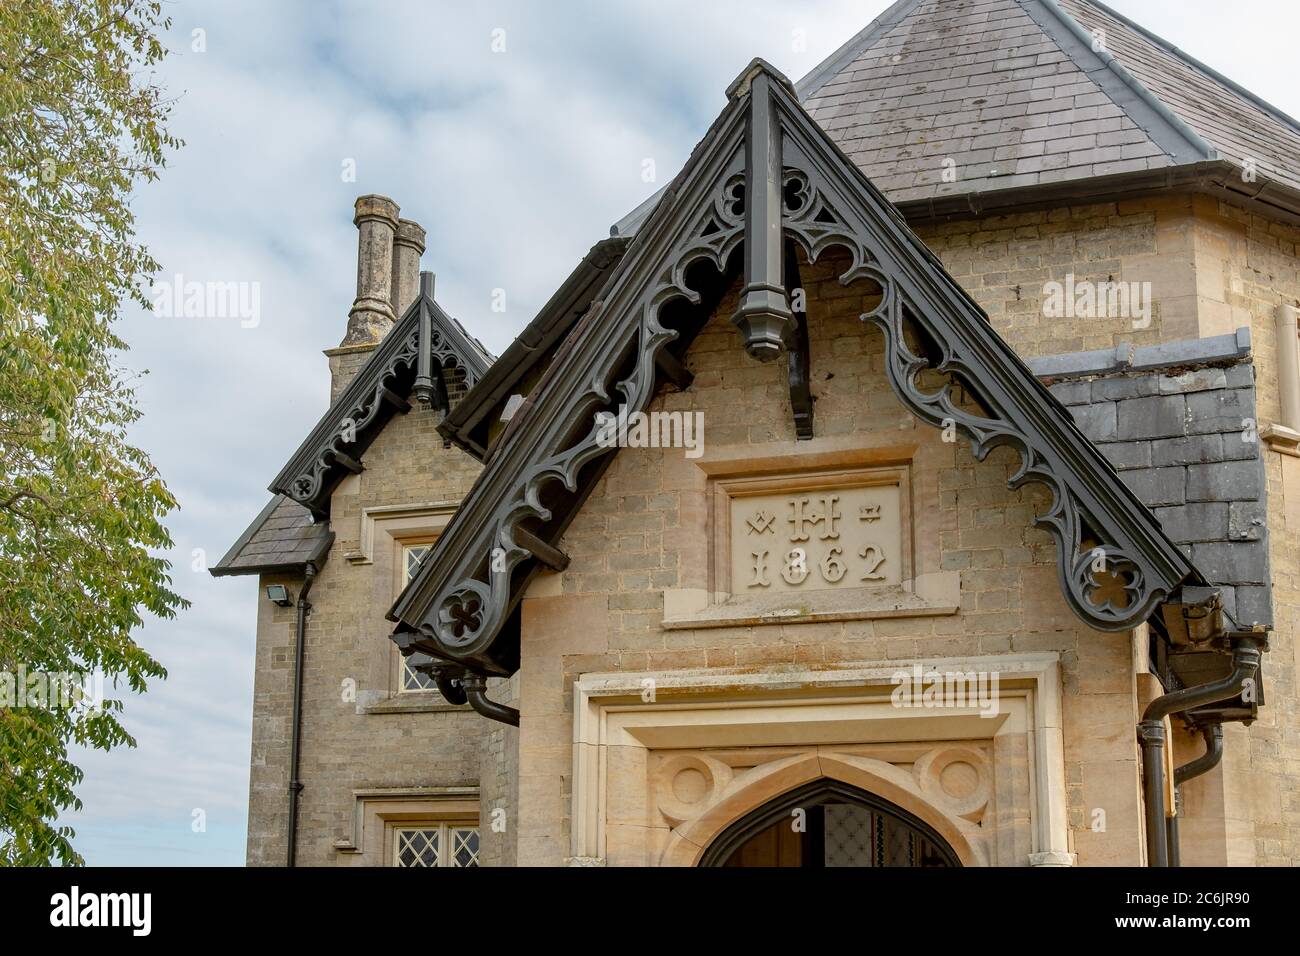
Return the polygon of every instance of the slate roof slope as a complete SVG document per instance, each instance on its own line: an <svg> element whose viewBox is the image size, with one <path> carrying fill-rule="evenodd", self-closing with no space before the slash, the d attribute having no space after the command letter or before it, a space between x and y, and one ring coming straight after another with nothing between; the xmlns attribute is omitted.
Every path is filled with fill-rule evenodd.
<svg viewBox="0 0 1300 956"><path fill-rule="evenodd" d="M813 74L800 91L810 113L859 167L895 202L980 190L1014 188L1047 182L1167 166L1173 162L1164 147L1123 109L1081 65L1016 0L908 0L896 21L862 38L850 58L841 52L838 68L826 75ZM953 160L954 182L944 182L944 159ZM1165 141L1173 147L1178 137L1167 134ZM1200 159L1188 149L1186 160Z"/></svg>
<svg viewBox="0 0 1300 956"><path fill-rule="evenodd" d="M332 538L326 523L314 523L309 510L282 495L275 495L220 561L209 570L213 576L299 571L309 561L318 561Z"/></svg>
<svg viewBox="0 0 1300 956"><path fill-rule="evenodd" d="M1256 433L1245 424L1255 420L1254 366L1251 361L1249 331L1244 328L1234 334L1117 351L1074 353L1030 360L1031 370L1051 383L1049 389L1068 409L1081 431L1094 442L1128 487L1151 509L1166 532L1219 591L1225 612L1243 629L1272 624L1263 460Z"/></svg>
<svg viewBox="0 0 1300 956"><path fill-rule="evenodd" d="M895 203L948 194L1008 188L1186 164L1225 156L1240 163L1249 156L1291 186L1300 185L1300 133L1294 121L1168 43L1092 0L902 0L803 80L799 91L814 118ZM957 181L942 181L944 157L956 161Z"/></svg>
<svg viewBox="0 0 1300 956"><path fill-rule="evenodd" d="M1148 89L1221 154L1240 165L1247 159L1254 159L1260 169L1292 187L1300 188L1300 169L1296 169L1300 154L1300 123L1161 38L1103 4L1081 0L1058 0L1060 6L1089 30L1104 30L1108 47L1127 69Z"/></svg>
<svg viewBox="0 0 1300 956"><path fill-rule="evenodd" d="M1148 188L1199 182L1207 189L1252 195L1294 214L1300 201L1300 123L1172 45L1095 0L899 0L796 84L803 106L859 168L908 216L990 206L1019 190L1077 187L1103 177L1143 179ZM614 226L617 235L633 235L660 198L656 193ZM1279 198L1259 184L1241 185L1236 167L1253 158L1261 180L1274 182L1289 194Z"/></svg>

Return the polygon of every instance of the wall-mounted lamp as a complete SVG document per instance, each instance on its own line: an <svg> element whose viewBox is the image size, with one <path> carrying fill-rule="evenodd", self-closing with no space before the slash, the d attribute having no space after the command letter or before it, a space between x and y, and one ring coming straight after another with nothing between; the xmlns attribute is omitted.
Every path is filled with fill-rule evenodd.
<svg viewBox="0 0 1300 956"><path fill-rule="evenodd" d="M286 585L276 584L266 586L266 595L269 600L281 607L290 607L293 603L293 599Z"/></svg>

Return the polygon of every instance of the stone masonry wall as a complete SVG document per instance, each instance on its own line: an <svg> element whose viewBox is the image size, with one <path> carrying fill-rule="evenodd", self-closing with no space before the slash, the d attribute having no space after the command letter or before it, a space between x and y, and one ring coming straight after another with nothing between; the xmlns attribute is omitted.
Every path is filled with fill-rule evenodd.
<svg viewBox="0 0 1300 956"><path fill-rule="evenodd" d="M609 638L596 653L532 657L525 635L526 670L494 695L535 712L522 737L460 709L390 714L362 713L338 700L341 680L361 674L360 687L378 692L394 666L384 613L393 596L390 577L375 565L350 565L342 555L356 543L339 540L315 588L308 637L300 859L305 863L354 862L329 848L348 831L354 788L482 784L485 864L561 862L568 845L571 680L579 673L607 670L806 663L1052 649L1064 654L1070 823L1081 863L1139 861L1133 657L1124 638L1084 630L1060 600L1050 539L1027 524L1042 501L1038 489L1005 490L1009 453L975 464L964 441L950 449L934 508L945 568L961 572L962 614L952 617L667 632L662 629L662 589L686 586L703 561L701 475L679 452L622 451L563 541L574 559L557 596L528 598L524 614L560 614L566 600L596 609ZM987 312L995 328L1025 357L1173 341L1250 327L1254 344L1254 413L1261 425L1277 418L1275 305L1300 301L1299 231L1198 197L1168 197L920 226L916 230ZM1265 663L1266 705L1254 727L1228 726L1223 767L1197 782L1199 797L1226 819L1227 840L1199 850L1202 863L1293 863L1300 859L1300 716L1296 715L1297 659L1294 648L1300 609L1300 461L1261 448L1276 631ZM1261 498L1231 477L1242 466L1229 418L1243 407L1200 408L1249 387L1245 364L1216 375L1151 386L1098 378L1082 390L1056 390L1141 498L1144 494L1195 553L1204 520L1252 531ZM861 293L839 287L830 261L804 272L809 291L818 442L833 444L883 430L937 441L896 403L881 373L879 334L857 322ZM690 393L661 395L655 407L705 410L708 444L781 448L794 441L783 370L747 361L729 321L730 299L687 356L697 380ZM282 862L294 611L259 602L248 862ZM460 498L479 466L457 450L443 449L426 411L395 418L366 455L366 473L340 487L333 506L340 529L368 506ZM1152 282L1152 324L1136 329L1131 319L1062 319L1043 316L1043 282L1080 279ZM1182 432L1120 435L1121 421L1171 423L1164 407L1182 402ZM365 355L332 355L336 394ZM1167 467L1181 470L1182 501L1156 499L1181 485L1159 481ZM492 808L507 809L507 834L487 833ZM1257 599L1259 581L1241 581L1230 600ZM1091 832L1090 813L1107 807L1109 832ZM1227 494L1188 494L1194 480ZM1216 437L1224 461L1203 458Z"/></svg>
<svg viewBox="0 0 1300 956"><path fill-rule="evenodd" d="M1081 864L1137 864L1141 855L1135 691L1131 642L1127 636L1094 632L1079 624L1059 593L1052 540L1029 523L1047 496L1034 485L1014 493L1005 486L1016 456L1004 450L977 464L964 440L947 445L896 401L883 375L881 335L859 321L864 289L838 285L845 261L828 258L806 268L817 439L797 446L812 453L885 434L924 444L942 466L933 498L913 502L927 532L937 534L944 569L960 573L961 613L950 616L680 630L663 629L663 588L694 587L705 578L706 475L679 450L623 449L561 542L573 563L544 596L526 598L521 695L519 862L556 865L568 853L571 773L572 680L583 672L877 661L1051 650L1061 653L1064 675L1065 753L1071 835ZM794 438L784 364L761 365L746 358L731 320L735 289L686 355L696 381L687 393L668 392L655 400L653 409L703 411L707 448L746 446L755 455L792 446ZM553 619L546 632L582 630L581 653L565 653L552 636L531 645L529 625ZM1109 827L1097 833L1090 826L1092 810L1105 807Z"/></svg>
<svg viewBox="0 0 1300 956"><path fill-rule="evenodd" d="M1268 219L1231 204L1202 196L1182 195L922 226L916 229L1022 356L1167 342L1251 330L1255 417L1260 427L1279 419L1275 310L1280 303L1300 304L1300 228ZM1300 858L1300 659L1294 647L1300 627L1300 461L1260 446L1258 452L1265 480L1261 495L1253 495L1253 479L1246 475L1244 496L1228 506L1240 516L1264 506L1274 627L1264 665L1266 706L1254 726L1227 725L1223 767L1210 778L1233 838L1221 858L1204 858L1205 863L1294 865ZM1063 321L1042 316L1041 283L1072 270L1079 276L1151 282L1154 300L1153 325L1144 331L1113 320ZM1187 476L1227 490L1247 467L1237 461L1221 464L1196 460L1217 433L1224 439L1225 460L1246 449L1233 441L1224 410L1201 406L1219 400L1192 393L1185 397L1186 432L1175 427L1152 439L1153 468L1187 465ZM1177 515L1185 538L1203 534L1187 525L1196 513L1217 523L1223 499L1215 492ZM1150 473L1134 461L1111 458L1141 498L1144 487L1158 493L1156 478L1173 472ZM1088 410L1098 437L1105 433L1109 411ZM1222 423L1198 433L1202 414ZM1178 397L1148 404L1177 406ZM1248 372L1237 370L1236 388ZM1156 507L1179 508L1173 501Z"/></svg>
<svg viewBox="0 0 1300 956"><path fill-rule="evenodd" d="M1191 238L1192 206L1189 197L1055 208L937 224L915 224L913 228L989 316L994 327L1024 358L1113 347L1123 342L1142 345L1196 336L1196 291ZM1064 281L1071 273L1076 282L1151 282L1152 306L1149 324L1136 328L1132 315L1103 318L1061 317L1044 315L1044 284Z"/></svg>
<svg viewBox="0 0 1300 956"><path fill-rule="evenodd" d="M393 690L398 663L385 613L396 595L396 551L389 536L375 533L374 563L353 564L344 556L358 547L355 530L362 508L460 500L481 467L457 448L445 449L435 430L436 413L418 407L393 419L365 454L366 471L345 481L333 497L331 522L337 538L312 591L304 672L298 860L301 865L343 865L378 862L376 848L367 847L364 858L334 851L334 842L351 837L356 790L478 786L485 721L466 707L449 707L436 694L404 695L396 701L409 709L383 713L380 706ZM259 605L248 854L249 864L281 865L285 857L286 801L295 609L279 609L262 600ZM302 582L287 580L295 595Z"/></svg>
<svg viewBox="0 0 1300 956"><path fill-rule="evenodd" d="M1264 449L1267 515L1275 626L1264 662L1266 706L1251 728L1232 727L1226 737L1225 765L1229 810L1251 852L1243 851L1235 862L1259 865L1296 865L1300 858L1300 657L1295 649L1300 633L1300 491L1300 459ZM1214 279L1214 293L1224 310L1230 310L1241 324L1250 326L1256 355L1258 419L1261 425L1278 420L1280 408L1275 311L1280 303L1300 303L1300 228L1265 219L1221 202L1206 211L1200 226L1215 254L1207 266Z"/></svg>

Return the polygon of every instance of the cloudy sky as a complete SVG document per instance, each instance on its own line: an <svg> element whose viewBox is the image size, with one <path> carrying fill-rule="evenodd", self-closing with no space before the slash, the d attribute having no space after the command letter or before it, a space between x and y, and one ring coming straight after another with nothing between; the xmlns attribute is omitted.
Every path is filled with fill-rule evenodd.
<svg viewBox="0 0 1300 956"><path fill-rule="evenodd" d="M163 266L162 279L258 283L257 320L128 314L120 330L132 347L125 364L149 373L138 390L145 417L136 432L182 505L170 521L176 584L194 606L173 622L146 624L138 638L171 674L127 706L126 723L139 742L137 750L83 754L85 810L69 819L89 864L240 865L244 857L256 589L252 578L210 579L201 564L215 562L270 497L264 488L326 407L329 379L323 350L339 343L355 289L356 232L350 219L357 194L384 193L429 231L422 267L437 272L438 300L498 355L608 227L673 175L723 105L725 85L757 54L797 80L884 9L888 0L803 0L475 3L175 0L162 81L175 97L173 131L187 142L158 182L142 190L135 203L140 235ZM1293 115L1300 114L1292 67L1295 14L1288 0L1237 0L1228 19L1221 0L1112 0L1111 5ZM493 289L506 292L506 312L492 311ZM207 829L195 833L195 811L202 811ZM649 159L659 181L644 181Z"/></svg>

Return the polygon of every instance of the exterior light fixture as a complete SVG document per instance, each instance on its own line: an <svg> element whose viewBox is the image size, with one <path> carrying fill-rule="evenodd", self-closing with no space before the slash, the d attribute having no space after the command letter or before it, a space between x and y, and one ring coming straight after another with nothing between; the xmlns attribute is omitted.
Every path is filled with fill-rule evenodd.
<svg viewBox="0 0 1300 956"><path fill-rule="evenodd" d="M288 607L292 605L293 600L286 586L279 584L273 584L266 587L266 595L269 600L281 607Z"/></svg>

